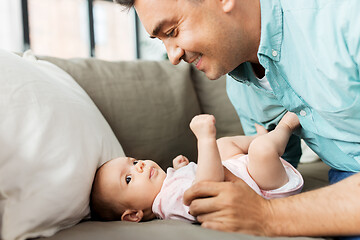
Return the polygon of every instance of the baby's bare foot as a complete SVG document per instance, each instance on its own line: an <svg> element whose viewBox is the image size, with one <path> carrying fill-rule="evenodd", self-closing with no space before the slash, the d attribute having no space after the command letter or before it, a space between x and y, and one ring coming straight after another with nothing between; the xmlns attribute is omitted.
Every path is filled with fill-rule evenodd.
<svg viewBox="0 0 360 240"><path fill-rule="evenodd" d="M298 118L296 114L291 112L287 112L283 117L279 123L279 125L283 124L288 127L291 131L293 131L297 128L300 127L300 123Z"/></svg>

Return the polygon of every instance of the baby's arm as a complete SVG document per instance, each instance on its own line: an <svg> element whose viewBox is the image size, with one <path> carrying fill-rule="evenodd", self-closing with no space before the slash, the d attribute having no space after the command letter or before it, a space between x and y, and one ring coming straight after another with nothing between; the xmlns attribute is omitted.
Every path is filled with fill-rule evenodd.
<svg viewBox="0 0 360 240"><path fill-rule="evenodd" d="M173 159L173 168L176 170L189 164L189 160L186 157L182 155L178 155L177 157Z"/></svg>
<svg viewBox="0 0 360 240"><path fill-rule="evenodd" d="M190 124L190 127L197 139L198 151L198 165L196 175L195 182L207 180L214 181L224 181L224 172L216 140L216 136L215 119L213 115L202 114L204 115L198 115L193 118Z"/></svg>
<svg viewBox="0 0 360 240"><path fill-rule="evenodd" d="M249 159L248 172L261 189L268 190L279 188L288 182L288 178L285 170L280 160L280 158L283 154L290 137L296 128L300 126L299 120L294 113L288 112L284 116L275 129L268 133L258 137L250 143L248 155Z"/></svg>

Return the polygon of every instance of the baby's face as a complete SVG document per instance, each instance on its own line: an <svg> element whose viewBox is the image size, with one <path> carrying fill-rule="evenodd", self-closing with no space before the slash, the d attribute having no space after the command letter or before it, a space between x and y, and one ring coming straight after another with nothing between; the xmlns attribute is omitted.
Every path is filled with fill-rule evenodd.
<svg viewBox="0 0 360 240"><path fill-rule="evenodd" d="M167 174L153 161L149 160L137 160L133 158L123 157L122 157L111 160L103 166L101 177L102 185L106 197L107 195L112 201L116 201L128 209L143 210L150 208L155 198L160 191L164 180Z"/></svg>

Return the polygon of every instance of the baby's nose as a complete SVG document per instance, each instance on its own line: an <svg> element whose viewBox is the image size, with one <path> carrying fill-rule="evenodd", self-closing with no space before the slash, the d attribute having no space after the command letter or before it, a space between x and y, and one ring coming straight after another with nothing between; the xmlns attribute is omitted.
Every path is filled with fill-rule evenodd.
<svg viewBox="0 0 360 240"><path fill-rule="evenodd" d="M145 165L143 161L138 161L138 162L135 166L136 170L140 173L144 172L143 171L143 169Z"/></svg>

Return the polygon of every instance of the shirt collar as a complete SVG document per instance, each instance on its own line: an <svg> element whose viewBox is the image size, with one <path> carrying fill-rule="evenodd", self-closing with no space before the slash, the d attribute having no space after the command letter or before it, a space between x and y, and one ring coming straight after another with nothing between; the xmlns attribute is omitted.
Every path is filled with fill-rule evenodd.
<svg viewBox="0 0 360 240"><path fill-rule="evenodd" d="M265 55L274 61L278 61L280 60L282 40L283 38L283 13L281 5L279 0L260 0L261 14L261 32L260 43L258 51L258 57L260 61L261 55ZM246 65L248 63L242 63L236 68L228 74L236 80L244 83L249 81L247 72L248 68Z"/></svg>

